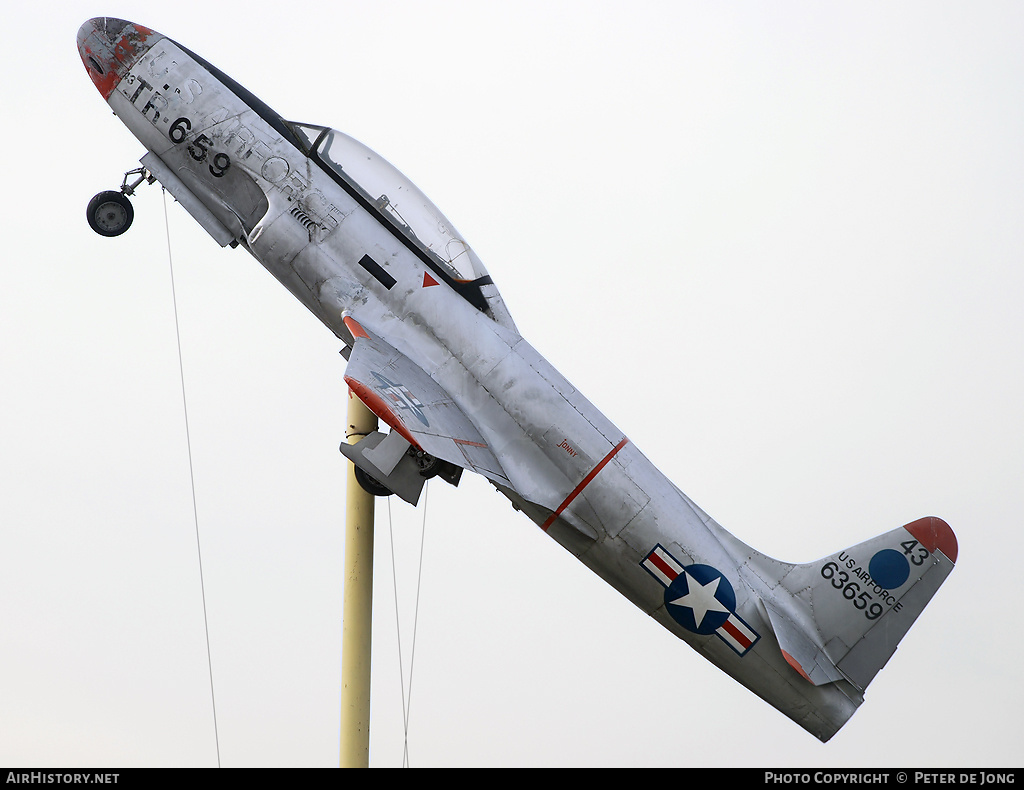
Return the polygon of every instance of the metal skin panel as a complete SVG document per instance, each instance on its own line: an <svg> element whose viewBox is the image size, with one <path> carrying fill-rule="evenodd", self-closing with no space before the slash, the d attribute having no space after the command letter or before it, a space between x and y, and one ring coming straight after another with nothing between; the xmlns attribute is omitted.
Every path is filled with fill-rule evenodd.
<svg viewBox="0 0 1024 790"><path fill-rule="evenodd" d="M432 455L477 472L498 483L509 484L498 460L490 450L483 437L447 392L409 359L378 338L367 336L356 339L346 372L346 381L365 403L390 425L410 443Z"/></svg>
<svg viewBox="0 0 1024 790"><path fill-rule="evenodd" d="M956 558L956 538L941 519L924 519L818 561L798 566L755 552L722 528L682 493L600 412L520 336L493 283L473 255L475 281L462 280L417 235L384 212L397 198L371 194L346 174L343 161L328 167L315 153L333 130L289 125L244 88L183 47L147 28L107 17L84 23L77 38L84 66L105 100L145 147L154 173L173 173L185 207L203 221L196 199L217 221L204 224L218 240L243 246L349 348L347 380L403 438L444 460L483 473L512 504L622 594L709 660L823 741L829 739L861 704L865 688L949 572ZM389 467L404 444L375 439L382 447L369 455ZM422 196L409 183L402 195Z"/></svg>

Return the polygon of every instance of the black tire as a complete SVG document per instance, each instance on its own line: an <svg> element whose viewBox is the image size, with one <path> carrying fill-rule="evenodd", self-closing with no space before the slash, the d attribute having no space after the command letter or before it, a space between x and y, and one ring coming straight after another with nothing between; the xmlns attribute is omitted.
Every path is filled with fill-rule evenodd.
<svg viewBox="0 0 1024 790"><path fill-rule="evenodd" d="M410 448L409 454L412 456L418 468L418 474L426 479L431 479L441 471L442 461L435 457L419 451L415 451Z"/></svg>
<svg viewBox="0 0 1024 790"><path fill-rule="evenodd" d="M362 489L373 496L380 497L391 496L393 492L374 478L370 476L357 466L354 466L354 472L356 480Z"/></svg>
<svg viewBox="0 0 1024 790"><path fill-rule="evenodd" d="M87 206L87 220L91 228L100 235L107 237L112 237L120 235L129 229L133 221L134 213L132 205L128 198L120 192L114 191L105 191L94 196Z"/></svg>

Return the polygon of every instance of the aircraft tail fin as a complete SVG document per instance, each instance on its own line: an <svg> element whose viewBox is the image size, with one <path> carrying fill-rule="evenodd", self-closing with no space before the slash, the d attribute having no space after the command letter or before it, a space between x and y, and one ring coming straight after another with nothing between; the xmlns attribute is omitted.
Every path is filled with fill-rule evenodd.
<svg viewBox="0 0 1024 790"><path fill-rule="evenodd" d="M757 606L776 639L761 639L762 649L778 650L792 673L779 668L789 690L759 679L750 684L751 689L825 742L844 724L862 702L865 689L893 655L899 643L954 567L958 551L956 538L950 527L939 518L925 517L808 564L791 564L774 560L745 546L740 573L757 597Z"/></svg>
<svg viewBox="0 0 1024 790"><path fill-rule="evenodd" d="M959 551L953 530L940 519L928 516L811 563L790 566L751 551L746 567L775 593L787 590L791 595L763 594L761 602L786 662L809 683L819 686L843 679L862 692L895 652L898 644L953 568Z"/></svg>
<svg viewBox="0 0 1024 790"><path fill-rule="evenodd" d="M926 517L794 570L793 579L784 579L784 584L805 606L796 608L811 612L813 631L796 634L784 615L765 606L787 662L815 685L843 678L862 692L894 653L898 644L954 567L958 552L957 541L951 528L939 518ZM818 648L814 656L809 655L808 641ZM802 575L800 587L792 585Z"/></svg>

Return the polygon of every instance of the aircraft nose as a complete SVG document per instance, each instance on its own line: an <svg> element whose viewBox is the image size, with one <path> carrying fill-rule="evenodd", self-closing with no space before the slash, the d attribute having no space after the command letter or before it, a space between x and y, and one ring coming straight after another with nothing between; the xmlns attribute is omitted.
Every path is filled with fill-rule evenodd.
<svg viewBox="0 0 1024 790"><path fill-rule="evenodd" d="M80 27L77 37L79 53L90 77L104 98L108 98L122 78L145 53L154 42L156 35L151 29L120 19L109 17L99 17L88 20Z"/></svg>

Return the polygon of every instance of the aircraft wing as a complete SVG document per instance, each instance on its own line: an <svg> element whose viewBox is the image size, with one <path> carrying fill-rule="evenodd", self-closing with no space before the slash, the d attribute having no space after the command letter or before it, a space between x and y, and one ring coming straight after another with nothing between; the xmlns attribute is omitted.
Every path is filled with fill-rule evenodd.
<svg viewBox="0 0 1024 790"><path fill-rule="evenodd" d="M346 318L345 322L355 338L344 377L350 388L373 412L411 445L462 468L469 469L504 485L511 485L498 460L477 428L451 396L418 365L379 337L374 336L351 318Z"/></svg>

